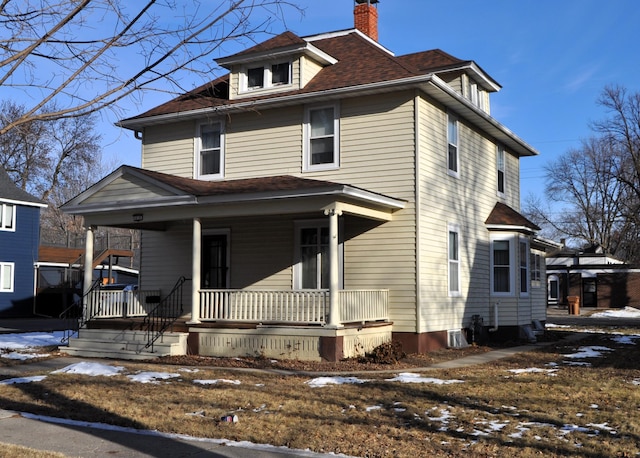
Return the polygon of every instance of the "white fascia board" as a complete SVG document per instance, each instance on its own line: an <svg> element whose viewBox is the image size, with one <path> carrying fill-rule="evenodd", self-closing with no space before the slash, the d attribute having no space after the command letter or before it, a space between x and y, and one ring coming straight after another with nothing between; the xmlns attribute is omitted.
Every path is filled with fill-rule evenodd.
<svg viewBox="0 0 640 458"><path fill-rule="evenodd" d="M347 29L339 31L329 32L310 36L302 37L305 41L310 42L344 36L354 33L360 36L385 52L392 56L396 55L393 52L386 48L378 42L359 30L354 28L355 29Z"/></svg>
<svg viewBox="0 0 640 458"><path fill-rule="evenodd" d="M474 75L479 82L482 87L486 89L494 92L498 92L503 87L495 81L485 72L473 61L469 61L461 65L448 67L441 70L434 72L437 73L444 73L454 71L460 71L467 70Z"/></svg>
<svg viewBox="0 0 640 458"><path fill-rule="evenodd" d="M155 208L177 206L190 205L197 204L197 199L193 196L189 195L181 196L159 197L152 200L118 201L105 204L99 203L88 205L71 205L65 204L64 208L61 207L64 213L79 215L100 213L115 212L123 210L142 210L151 208Z"/></svg>
<svg viewBox="0 0 640 458"><path fill-rule="evenodd" d="M335 64L338 60L331 56L310 43L306 43L303 45L297 45L270 51L264 51L258 53L218 59L215 61L221 66L227 68L235 64L244 64L261 61L270 60L275 60L290 56L297 53L300 53L311 56L322 63L327 64Z"/></svg>
<svg viewBox="0 0 640 458"><path fill-rule="evenodd" d="M493 225L489 224L491 225L487 225L488 230L493 231L514 232L530 234L534 234L537 232L532 229L525 226L505 225Z"/></svg>
<svg viewBox="0 0 640 458"><path fill-rule="evenodd" d="M481 110L468 100L458 93L439 77L434 74L422 89L437 100L461 114L467 120L478 126L504 144L505 147L524 156L535 156L540 155L538 151L489 114Z"/></svg>
<svg viewBox="0 0 640 458"><path fill-rule="evenodd" d="M239 194L219 196L202 196L197 199L198 204L235 203L254 201L265 201L281 199L290 199L329 196L341 196L348 197L372 204L394 209L401 209L405 207L405 202L392 198L362 190L348 186L334 189L311 189L299 191L287 191L263 193L255 193Z"/></svg>
<svg viewBox="0 0 640 458"><path fill-rule="evenodd" d="M5 203L15 205L26 206L30 206L44 208L48 207L48 204L44 203L30 202L26 201L16 200L4 198L0 198L0 203Z"/></svg>

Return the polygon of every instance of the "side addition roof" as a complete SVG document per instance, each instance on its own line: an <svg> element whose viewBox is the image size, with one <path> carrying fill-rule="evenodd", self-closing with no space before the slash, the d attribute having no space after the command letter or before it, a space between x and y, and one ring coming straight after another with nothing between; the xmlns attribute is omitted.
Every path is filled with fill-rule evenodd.
<svg viewBox="0 0 640 458"><path fill-rule="evenodd" d="M541 228L521 214L504 203L497 202L485 223L490 230L512 230L524 232L538 232Z"/></svg>

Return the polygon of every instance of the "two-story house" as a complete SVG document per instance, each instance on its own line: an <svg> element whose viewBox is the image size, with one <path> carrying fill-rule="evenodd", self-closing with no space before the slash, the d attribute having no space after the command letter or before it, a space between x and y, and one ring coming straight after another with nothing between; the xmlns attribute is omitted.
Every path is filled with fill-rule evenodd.
<svg viewBox="0 0 640 458"><path fill-rule="evenodd" d="M217 62L229 73L149 111L119 123L143 142L141 168L123 166L63 206L65 211L85 217L89 244L94 226L115 226L142 229L140 290L160 291L162 299L175 287L182 292L190 352L206 355L255 355L334 360L359 354L393 338L402 343L405 352L422 352L460 343L470 326L491 331L491 337L517 338L535 322L545 320L544 245L534 237L538 228L519 213L519 160L538 152L491 116L490 97L501 86L473 61L456 58L438 49L397 56L378 42L376 2L355 1L355 28L305 37L287 32Z"/></svg>
<svg viewBox="0 0 640 458"><path fill-rule="evenodd" d="M5 170L0 165L0 317L23 317L32 316L34 311L35 282L34 277L34 266L38 259L40 210L46 206L42 201L16 186Z"/></svg>

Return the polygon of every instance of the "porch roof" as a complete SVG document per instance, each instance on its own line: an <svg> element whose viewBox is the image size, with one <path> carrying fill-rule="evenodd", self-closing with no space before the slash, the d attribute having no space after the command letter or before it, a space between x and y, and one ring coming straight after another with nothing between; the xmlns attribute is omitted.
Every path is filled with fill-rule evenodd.
<svg viewBox="0 0 640 458"><path fill-rule="evenodd" d="M404 208L406 201L347 184L289 176L277 176L219 181L205 181L182 177L124 165L63 205L61 209L65 212L84 216L88 224L140 228L153 228L157 223L193 217L219 217L285 214L334 210L380 220L390 220L394 211Z"/></svg>

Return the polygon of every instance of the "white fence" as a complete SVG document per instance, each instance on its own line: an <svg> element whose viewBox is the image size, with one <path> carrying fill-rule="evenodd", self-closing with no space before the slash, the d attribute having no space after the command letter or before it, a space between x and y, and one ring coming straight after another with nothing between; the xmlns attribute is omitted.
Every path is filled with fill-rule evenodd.
<svg viewBox="0 0 640 458"><path fill-rule="evenodd" d="M329 292L324 290L284 291L223 290L200 290L200 319L204 321L227 321L261 323L318 324L324 324L328 321L329 307ZM340 302L341 323L388 320L388 290L345 290L339 292Z"/></svg>
<svg viewBox="0 0 640 458"><path fill-rule="evenodd" d="M88 317L93 318L116 318L146 316L150 310L156 306L158 302L151 303L147 303L147 298L150 296L160 297L160 291L133 291L111 290L103 290L97 289L92 291L88 297Z"/></svg>

